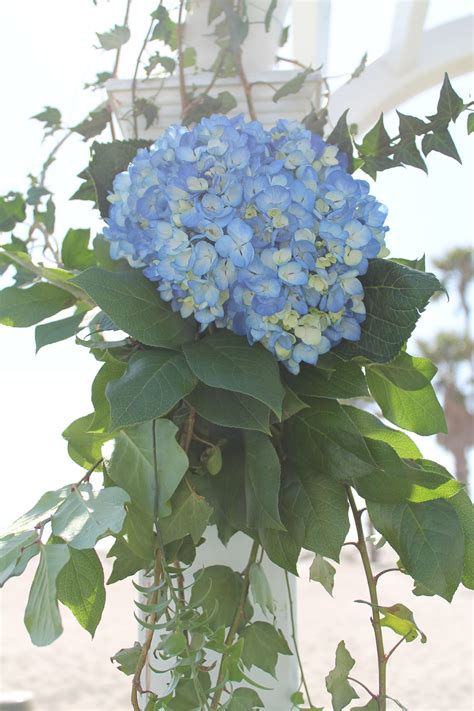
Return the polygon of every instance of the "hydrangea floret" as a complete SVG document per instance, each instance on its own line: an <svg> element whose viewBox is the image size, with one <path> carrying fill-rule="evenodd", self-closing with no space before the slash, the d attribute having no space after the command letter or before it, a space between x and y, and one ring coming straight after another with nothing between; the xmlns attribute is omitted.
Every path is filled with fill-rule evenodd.
<svg viewBox="0 0 474 711"><path fill-rule="evenodd" d="M296 121L280 120L268 131L257 121L245 121L243 115L232 117L216 115L203 119L191 129L176 124L167 129L150 148L140 149L127 170L116 176L110 197L111 207L105 235L111 243L110 252L114 259L125 258L132 267L142 268L146 277L157 283L160 296L185 318L193 316L203 330L213 323L218 328L226 328L264 346L294 374L299 372L301 362L316 364L318 357L344 340L358 341L365 316L364 292L360 277L366 273L371 258L385 256L386 208L370 194L368 182L353 178L347 171L347 156Z"/></svg>

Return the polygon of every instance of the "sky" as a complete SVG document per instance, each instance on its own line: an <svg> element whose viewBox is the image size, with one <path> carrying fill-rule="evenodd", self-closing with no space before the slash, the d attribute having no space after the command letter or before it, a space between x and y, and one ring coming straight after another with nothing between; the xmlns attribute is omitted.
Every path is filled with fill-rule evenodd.
<svg viewBox="0 0 474 711"><path fill-rule="evenodd" d="M0 144L3 169L0 173L0 194L27 186L26 174L37 171L52 144L41 145L42 134L39 123L29 119L46 105L59 106L67 124L74 125L104 97L81 89L84 83L93 79L97 71L110 70L112 56L94 48L96 31L103 32L122 20L124 1L99 0L96 8L91 0L17 0L2 6L0 28L0 65L2 69L2 110L0 114ZM34 329L10 329L0 325L1 383L0 430L1 434L3 491L0 503L0 529L33 504L43 492L79 479L82 471L69 459L61 433L72 420L91 411L90 386L99 365L87 350L75 345L72 340L44 348L35 356ZM421 171L398 169L381 174L372 189L379 200L389 206L389 247L393 255L414 258L426 253L430 258L441 256L450 247L471 244L472 232L473 153L462 116L452 132L464 165L437 154L431 154L428 161L430 175L428 179ZM388 39L393 2L335 0L332 20L328 74L352 70L367 49L371 61L381 54ZM100 226L88 203L65 201L78 187L76 176L88 162L88 149L79 137L73 140L50 170L50 185L58 197L57 235L62 236L69 227ZM459 321L459 305L454 298L449 304L439 301L422 316L417 336L428 340L437 329ZM434 0L429 15L429 25L470 12L471 2L463 0ZM438 90L430 90L401 105L402 112L422 116L435 111ZM426 437L420 445L425 454L451 467L451 456ZM158 3L141 0L131 15L132 30L146 27L146 11ZM453 86L463 98L473 97L472 75L453 79ZM126 50L120 76L130 76L138 39ZM360 20L369 9L377 13L371 22L359 22L359 31L354 36L353 21Z"/></svg>

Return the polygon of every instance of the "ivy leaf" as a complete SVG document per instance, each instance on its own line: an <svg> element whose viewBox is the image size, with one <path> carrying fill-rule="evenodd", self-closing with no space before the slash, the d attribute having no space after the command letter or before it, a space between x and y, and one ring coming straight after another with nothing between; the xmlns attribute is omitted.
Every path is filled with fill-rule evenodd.
<svg viewBox="0 0 474 711"><path fill-rule="evenodd" d="M333 595L334 580L336 569L320 555L316 554L310 569L310 580L319 582L331 596Z"/></svg>
<svg viewBox="0 0 474 711"><path fill-rule="evenodd" d="M176 441L177 428L170 420L160 419L153 422L148 422L119 432L115 439L112 454L107 459L107 472L114 483L124 489L135 503L145 510L153 514L155 495L157 496L159 515L163 516L170 512L168 503L188 469L188 459L184 451ZM156 455L157 473L157 484L155 478L154 451Z"/></svg>
<svg viewBox="0 0 474 711"><path fill-rule="evenodd" d="M209 616L208 624L214 631L222 626L227 627L231 625L240 601L242 582L241 576L229 567L220 565L214 565L199 570L194 576L195 581L193 585L189 605L193 607L201 607L206 615ZM251 608L248 602L244 612L244 618L249 618Z"/></svg>
<svg viewBox="0 0 474 711"><path fill-rule="evenodd" d="M461 580L463 568L464 536L456 511L448 501L436 500L423 503L410 503L394 505L367 502L370 518L376 528L397 552L404 567L416 582L424 586L433 594L437 594L450 601Z"/></svg>
<svg viewBox="0 0 474 711"><path fill-rule="evenodd" d="M134 575L135 573L148 567L149 562L134 553L124 538L118 537L108 553L106 557L113 557L117 558L114 562L111 574L106 583L109 585Z"/></svg>
<svg viewBox="0 0 474 711"><path fill-rule="evenodd" d="M65 269L73 269L82 270L95 264L94 252L88 248L90 237L90 229L70 229L66 234L62 243L61 250L61 256Z"/></svg>
<svg viewBox="0 0 474 711"><path fill-rule="evenodd" d="M435 116L430 116L429 118L434 121L446 124L451 121L455 122L464 108L464 103L454 90L450 82L448 74L445 73L437 107L437 112Z"/></svg>
<svg viewBox="0 0 474 711"><path fill-rule="evenodd" d="M362 156L382 156L387 154L390 150L391 139L385 128L384 123L383 112L374 126L364 137L362 143L359 147L359 151Z"/></svg>
<svg viewBox="0 0 474 711"><path fill-rule="evenodd" d="M115 655L111 657L111 662L116 662L118 670L126 675L130 676L134 674L137 667L138 661L142 651L142 645L136 641L132 648L124 648L118 651Z"/></svg>
<svg viewBox="0 0 474 711"><path fill-rule="evenodd" d="M365 441L340 404L336 400L314 398L310 408L299 413L289 420L285 435L287 455L292 462L319 474L323 472L339 480L366 475L373 471L375 464Z"/></svg>
<svg viewBox="0 0 474 711"><path fill-rule="evenodd" d="M189 534L195 544L197 544L205 530L212 512L212 509L204 498L197 493L185 480L176 491L171 501L172 510L170 515L161 519L160 524L160 531L165 545L171 542L185 537Z"/></svg>
<svg viewBox="0 0 474 711"><path fill-rule="evenodd" d="M255 430L270 434L269 420L270 414L269 408L261 402L247 395L217 388L211 388L199 382L197 386L187 397L187 401L198 413L202 417L212 423L226 427Z"/></svg>
<svg viewBox="0 0 474 711"><path fill-rule="evenodd" d="M326 687L332 698L332 706L334 711L341 711L354 699L360 698L348 681L348 676L355 663L349 652L347 650L343 641L338 644L336 652L335 668L330 672L326 678Z"/></svg>
<svg viewBox="0 0 474 711"><path fill-rule="evenodd" d="M281 86L275 93L272 98L273 102L277 103L280 99L289 95L298 93L302 88L307 78L314 70L310 67L298 73L291 79Z"/></svg>
<svg viewBox="0 0 474 711"><path fill-rule="evenodd" d="M404 114L397 110L397 114L399 119L399 134L402 139L414 139L416 136L425 134L429 125L419 118L409 115Z"/></svg>
<svg viewBox="0 0 474 711"><path fill-rule="evenodd" d="M284 529L278 509L278 503L281 475L281 469L278 457L269 437L263 433L247 431L244 435L245 455L245 468L244 472L245 484L246 510L247 525L251 528L265 528Z"/></svg>
<svg viewBox="0 0 474 711"><path fill-rule="evenodd" d="M37 114L32 117L32 118L44 123L44 129L51 129L55 130L60 127L61 123L61 113L56 107L45 106L43 110Z"/></svg>
<svg viewBox="0 0 474 711"><path fill-rule="evenodd" d="M386 378L375 366L367 369L367 380L371 394L380 406L385 417L390 421L398 426L421 435L429 435L448 431L444 414L431 383L418 390L404 390Z"/></svg>
<svg viewBox="0 0 474 711"><path fill-rule="evenodd" d="M428 175L428 170L425 162L421 155L414 139L412 140L402 140L398 146L394 149L394 158L400 163L420 169Z"/></svg>
<svg viewBox="0 0 474 711"><path fill-rule="evenodd" d="M163 350L136 352L129 361L126 373L119 378L111 381L106 388L106 397L110 404L111 424L113 429L143 422L161 417L170 411L179 401L190 393L196 384L196 380L182 355Z"/></svg>
<svg viewBox="0 0 474 711"><path fill-rule="evenodd" d="M117 327L145 345L174 348L194 336L194 326L191 321L182 319L180 315L174 312L159 296L154 285L137 270L126 272L114 273L93 266L71 280L92 297L95 302L112 320Z"/></svg>
<svg viewBox="0 0 474 711"><path fill-rule="evenodd" d="M301 550L305 537L305 523L299 516L299 512L296 506L294 513L291 507L295 496L293 491L293 501L289 495L283 495L280 509L282 520L285 526L286 530L267 529L259 529L259 535L260 541L269 559L281 568L291 573L296 576L298 575L297 564Z"/></svg>
<svg viewBox="0 0 474 711"><path fill-rule="evenodd" d="M336 399L348 399L356 397L365 397L369 395L364 375L358 364L340 360L333 371L313 366L304 366L298 376L287 376L287 381L292 389L298 394L310 398L314 397Z"/></svg>
<svg viewBox="0 0 474 711"><path fill-rule="evenodd" d="M264 613L267 611L274 615L274 603L269 583L265 574L265 572L261 564L253 563L250 569L250 588L254 602L259 605Z"/></svg>
<svg viewBox="0 0 474 711"><path fill-rule="evenodd" d="M7 195L0 197L0 232L9 232L14 229L15 225L22 222L26 219L26 204L24 198L20 193L10 192Z"/></svg>
<svg viewBox="0 0 474 711"><path fill-rule="evenodd" d="M336 354L344 358L364 357L371 361L380 363L389 361L399 354L412 332L420 316L434 293L442 288L438 280L433 274L419 271L394 262L380 259L370 260L368 272L362 279L365 293L364 300L368 315L362 326L361 339L356 343L344 343L335 350Z"/></svg>
<svg viewBox="0 0 474 711"><path fill-rule="evenodd" d="M26 289L20 289L16 287L8 287L0 291L0 323L7 326L18 327L27 327L35 324L74 304L76 298L59 287L46 283L38 283Z"/></svg>
<svg viewBox="0 0 474 711"><path fill-rule="evenodd" d="M224 91L218 93L217 97L213 97L207 94L201 94L196 102L192 102L189 108L183 116L182 121L183 125L188 126L192 123L197 123L203 118L216 113L226 114L237 106L237 102L234 96L229 91Z"/></svg>
<svg viewBox="0 0 474 711"><path fill-rule="evenodd" d="M400 457L404 458L417 459L422 457L421 452L413 441L404 433L386 426L379 418L366 411L350 406L343 406L344 411L351 419L354 424L363 436L378 441L383 441L390 445Z"/></svg>
<svg viewBox="0 0 474 711"><path fill-rule="evenodd" d="M37 538L37 533L31 530L17 533L4 535L0 539L0 587L2 587L7 580L15 575L15 569L25 549L28 550L32 549L36 554L38 551L38 546L33 545Z"/></svg>
<svg viewBox="0 0 474 711"><path fill-rule="evenodd" d="M91 413L76 420L65 429L62 435L68 442L68 451L70 458L80 466L87 469L96 464L101 458L101 448L105 441L112 438L114 434L109 434L102 432L89 432L94 418L94 413Z"/></svg>
<svg viewBox="0 0 474 711"><path fill-rule="evenodd" d="M453 140L448 130L441 128L432 133L427 134L423 137L422 144L422 149L425 156L428 156L429 153L433 151L441 153L456 160L460 163L462 162Z"/></svg>
<svg viewBox="0 0 474 711"><path fill-rule="evenodd" d="M129 41L131 34L129 28L126 26L115 25L111 30L103 33L96 33L100 44L101 48L108 51L118 49L123 45Z"/></svg>
<svg viewBox="0 0 474 711"><path fill-rule="evenodd" d="M73 548L69 548L70 559L59 573L57 580L57 595L59 600L70 609L81 626L89 632L92 638L100 621L105 604L104 574L101 563L97 554L94 550L77 550Z"/></svg>
<svg viewBox="0 0 474 711"><path fill-rule="evenodd" d="M221 388L253 397L271 408L277 416L281 417L284 390L280 381L278 365L270 353L258 345L250 346L244 338L235 335L220 333L183 345L183 351L189 366L199 380L211 387Z"/></svg>
<svg viewBox="0 0 474 711"><path fill-rule="evenodd" d="M347 122L347 115L349 110L347 109L338 120L335 127L331 133L327 138L327 142L334 145L337 145L341 152L345 153L348 159L349 172L353 172L353 146L351 134Z"/></svg>
<svg viewBox="0 0 474 711"><path fill-rule="evenodd" d="M249 669L254 666L256 666L276 678L275 672L279 654L286 655L292 654L280 630L275 629L273 625L263 621L257 621L245 627L240 636L244 641L244 646L242 656L242 660L245 666Z"/></svg>
<svg viewBox="0 0 474 711"><path fill-rule="evenodd" d="M51 643L62 634L62 626L57 602L56 587L57 576L69 560L69 550L67 545L63 544L40 545L40 560L30 591L24 618L24 622L33 644L37 646L45 646Z"/></svg>
<svg viewBox="0 0 474 711"><path fill-rule="evenodd" d="M108 533L118 533L122 528L126 512L124 506L130 499L127 493L122 489L113 486L100 490L97 494L89 487L74 488L65 501L53 515L51 523L53 534L61 538L73 548L80 550L93 548L98 540Z"/></svg>
<svg viewBox="0 0 474 711"><path fill-rule="evenodd" d="M256 708L262 708L265 706L254 689L239 687L233 693L230 702L227 708L230 711L252 711Z"/></svg>
<svg viewBox="0 0 474 711"><path fill-rule="evenodd" d="M82 135L85 141L89 140L89 139L101 134L109 124L111 117L111 111L108 105L88 113L90 114L81 122L72 128L73 131Z"/></svg>

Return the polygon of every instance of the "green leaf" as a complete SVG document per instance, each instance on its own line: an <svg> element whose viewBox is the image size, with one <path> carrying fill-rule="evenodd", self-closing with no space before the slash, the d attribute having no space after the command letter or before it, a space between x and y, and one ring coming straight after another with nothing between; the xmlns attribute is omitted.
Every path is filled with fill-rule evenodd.
<svg viewBox="0 0 474 711"><path fill-rule="evenodd" d="M338 561L341 549L349 529L348 506L346 495L343 485L327 474L324 469L317 473L308 468L293 467L284 496L285 505L300 522L304 530L302 545L307 549Z"/></svg>
<svg viewBox="0 0 474 711"><path fill-rule="evenodd" d="M356 600L355 602L363 603L368 605L373 608L378 609L381 614L381 618L380 622L382 626L388 627L401 636L405 638L406 642L414 641L420 633L421 642L426 644L427 637L416 624L412 611L407 607L401 603L397 603L391 606L387 607L377 605L361 600Z"/></svg>
<svg viewBox="0 0 474 711"><path fill-rule="evenodd" d="M281 86L275 93L272 98L275 103L279 101L282 98L289 95L298 93L302 88L307 78L314 70L310 67L298 73L291 79Z"/></svg>
<svg viewBox="0 0 474 711"><path fill-rule="evenodd" d="M371 699L363 706L351 707L351 711L379 711L379 705L377 699Z"/></svg>
<svg viewBox="0 0 474 711"><path fill-rule="evenodd" d="M368 372L375 372L383 378L403 390L418 390L424 388L431 382L437 371L437 367L427 358L414 357L402 352L391 362L370 367Z"/></svg>
<svg viewBox="0 0 474 711"><path fill-rule="evenodd" d="M469 136L473 131L474 133L474 112L468 114L467 119L467 132Z"/></svg>
<svg viewBox="0 0 474 711"><path fill-rule="evenodd" d="M297 576L298 575L297 564L303 543L305 532L304 523L295 516L290 516L282 514L282 519L287 530L263 529L259 530L259 536L261 544L270 560L283 569Z"/></svg>
<svg viewBox="0 0 474 711"><path fill-rule="evenodd" d="M73 269L82 270L95 264L95 259L94 252L88 248L90 237L90 229L69 229L64 238L61 248L61 253L62 261L66 269Z"/></svg>
<svg viewBox="0 0 474 711"><path fill-rule="evenodd" d="M160 517L169 513L168 503L188 469L188 459L184 451L176 441L177 428L170 420L160 419L119 432L114 442L114 449L107 461L107 470L111 479L128 493L133 501L146 511L153 514L156 495ZM156 454L157 476L157 484L155 477L154 454Z"/></svg>
<svg viewBox="0 0 474 711"><path fill-rule="evenodd" d="M73 548L80 550L89 549L94 547L98 539L109 533L120 533L126 513L124 506L130 499L127 493L121 488L112 486L95 493L90 487L74 488L65 501L53 515L51 523L53 534L61 538Z"/></svg>
<svg viewBox="0 0 474 711"><path fill-rule="evenodd" d="M410 503L394 505L369 502L367 504L370 518L376 528L397 552L404 567L416 582L424 586L433 594L437 594L450 601L461 580L463 567L464 543L464 535L456 511L448 501L436 500L423 503Z"/></svg>
<svg viewBox="0 0 474 711"><path fill-rule="evenodd" d="M360 698L348 681L349 674L355 663L355 662L347 650L343 641L338 644L336 652L335 668L330 672L326 678L326 687L332 698L332 705L333 711L341 711L354 699Z"/></svg>
<svg viewBox="0 0 474 711"><path fill-rule="evenodd" d="M138 661L142 651L142 645L136 641L132 648L124 648L118 651L115 655L111 657L111 662L116 662L118 670L126 675L130 676L134 674L137 667Z"/></svg>
<svg viewBox="0 0 474 711"><path fill-rule="evenodd" d="M398 426L421 435L429 435L448 431L443 410L437 399L436 394L431 384L416 390L403 390L385 377L386 373L380 372L377 365L367 369L366 375L369 388L372 395L381 408L384 416L390 421Z"/></svg>
<svg viewBox="0 0 474 711"><path fill-rule="evenodd" d="M160 531L165 545L173 541L184 538L185 536L190 535L194 543L197 544L205 530L212 512L212 509L204 498L197 493L186 481L183 481L175 493L171 501L172 510L170 515L161 519L160 524Z"/></svg>
<svg viewBox="0 0 474 711"><path fill-rule="evenodd" d="M411 268L424 272L426 271L426 260L424 254L422 257L411 260L402 258L396 258L392 257L391 260L392 261Z"/></svg>
<svg viewBox="0 0 474 711"><path fill-rule="evenodd" d="M244 434L245 456L245 471L244 469L247 524L250 528L265 528L284 529L279 513L278 504L281 476L281 469L279 459L269 437L263 433L247 431Z"/></svg>
<svg viewBox="0 0 474 711"><path fill-rule="evenodd" d="M17 574L15 569L25 550L30 550L30 548L37 553L39 546L33 545L37 539L37 533L30 531L24 531L18 533L5 535L0 538L0 587L2 587L7 580Z"/></svg>
<svg viewBox="0 0 474 711"><path fill-rule="evenodd" d="M43 521L51 516L64 501L71 491L71 486L67 485L57 490L47 492L43 494L34 506L24 514L14 521L9 527L7 533L17 533L23 531L29 531Z"/></svg>
<svg viewBox="0 0 474 711"><path fill-rule="evenodd" d="M33 116L32 118L45 123L44 129L55 129L60 127L61 123L61 113L56 107L45 106L44 110Z"/></svg>
<svg viewBox="0 0 474 711"><path fill-rule="evenodd" d="M86 141L102 133L110 123L112 114L110 109L107 105L93 111L81 122L72 128L73 131L80 134L84 139Z"/></svg>
<svg viewBox="0 0 474 711"><path fill-rule="evenodd" d="M401 163L420 169L427 174L428 172L426 164L422 157L414 139L412 140L403 140L403 138L394 151L394 158Z"/></svg>
<svg viewBox="0 0 474 711"><path fill-rule="evenodd" d="M182 319L180 315L174 312L160 297L154 285L137 270L127 272L113 273L93 266L71 280L86 291L119 328L146 345L173 348L192 338L196 327L191 321Z"/></svg>
<svg viewBox="0 0 474 711"><path fill-rule="evenodd" d="M292 654L280 630L275 629L273 625L263 621L258 621L246 626L240 636L244 639L244 646L242 656L242 660L245 666L249 669L254 666L256 666L276 678L275 672L279 654L286 655Z"/></svg>
<svg viewBox="0 0 474 711"><path fill-rule="evenodd" d="M320 555L316 554L310 569L310 580L319 582L331 596L333 595L334 580L336 569Z"/></svg>
<svg viewBox="0 0 474 711"><path fill-rule="evenodd" d="M267 33L269 32L273 14L277 6L277 0L271 0L266 13L265 15L264 22L265 30Z"/></svg>
<svg viewBox="0 0 474 711"><path fill-rule="evenodd" d="M135 99L134 112L136 116L143 116L145 119L145 130L147 130L157 121L159 114L159 110L155 103L152 102L145 99ZM172 72L176 63L171 58L172 68L169 69ZM163 65L164 60L169 58L161 58L161 62Z"/></svg>
<svg viewBox="0 0 474 711"><path fill-rule="evenodd" d="M68 442L68 452L70 457L81 467L88 469L95 464L101 459L101 448L105 441L112 438L114 434L109 434L101 432L89 432L95 414L91 413L74 421L64 431L62 435Z"/></svg>
<svg viewBox="0 0 474 711"><path fill-rule="evenodd" d="M117 538L106 557L113 557L117 558L114 562L111 574L107 581L107 585L120 581L133 575L140 570L144 570L149 566L149 562L134 553L124 538Z"/></svg>
<svg viewBox="0 0 474 711"><path fill-rule="evenodd" d="M425 308L433 294L441 288L439 281L434 275L409 268L397 263L380 259L374 259L369 262L368 273L362 278L365 294L364 300L368 315L362 326L361 339L356 343L344 343L336 349L336 353L344 358L364 357L374 362L388 362L399 354L414 329L420 315Z"/></svg>
<svg viewBox="0 0 474 711"><path fill-rule="evenodd" d="M353 166L353 146L351 134L347 122L347 115L349 110L346 110L338 120L335 127L331 133L327 138L328 143L337 145L340 150L341 151L346 154L349 162L349 172L352 172Z"/></svg>
<svg viewBox="0 0 474 711"><path fill-rule="evenodd" d="M199 382L197 387L187 396L187 400L200 416L212 423L226 427L241 429L257 430L268 434L270 430L269 420L270 414L269 408L261 402L249 396L217 388L211 388Z"/></svg>
<svg viewBox="0 0 474 711"><path fill-rule="evenodd" d="M26 201L28 205L32 205L37 206L41 204L41 198L51 193L50 191L44 187L36 185L32 185L27 192L27 199Z"/></svg>
<svg viewBox="0 0 474 711"><path fill-rule="evenodd" d="M110 407L105 395L107 384L112 383L123 375L126 369L126 364L108 355L108 359L101 368L97 374L93 382L92 387L91 397L94 408L94 415L89 428L90 432L107 432L110 428Z"/></svg>
<svg viewBox="0 0 474 711"><path fill-rule="evenodd" d="M282 416L281 420L285 421L289 419L294 415L304 409L308 409L309 405L301 400L293 391L288 385L284 384L285 395L284 397L282 411Z"/></svg>
<svg viewBox="0 0 474 711"><path fill-rule="evenodd" d="M337 399L349 399L355 397L365 397L369 395L364 375L359 365L341 360L333 371L313 366L304 366L298 376L287 376L287 380L290 386L297 394L307 397L315 397Z"/></svg>
<svg viewBox="0 0 474 711"><path fill-rule="evenodd" d="M387 132L384 125L383 114L381 114L377 122L369 132L364 137L362 143L359 148L359 151L362 156L376 156L385 155L390 149L390 137Z"/></svg>
<svg viewBox="0 0 474 711"><path fill-rule="evenodd" d="M254 602L259 605L264 613L267 611L273 614L275 609L271 589L263 568L261 564L257 563L253 563L250 569L250 588Z"/></svg>
<svg viewBox="0 0 474 711"><path fill-rule="evenodd" d="M182 55L182 59L183 67L186 68L196 65L197 57L196 48L188 46L184 48Z"/></svg>
<svg viewBox="0 0 474 711"><path fill-rule="evenodd" d="M453 507L457 514L464 534L464 555L463 576L462 581L465 586L470 589L474 589L474 507L465 489L461 489L454 497L449 500L449 504ZM430 466L439 466L432 462Z"/></svg>
<svg viewBox="0 0 474 711"><path fill-rule="evenodd" d="M250 346L244 338L228 333L219 333L184 345L183 350L188 364L198 379L210 387L221 388L253 397L271 408L277 416L281 418L284 390L281 384L277 362L270 353L258 344Z"/></svg>
<svg viewBox="0 0 474 711"><path fill-rule="evenodd" d="M189 126L190 124L199 122L203 117L207 117L217 113L226 114L237 106L237 102L234 96L228 91L224 91L218 93L217 97L212 97L206 94L202 94L198 97L199 101L192 103L184 115L182 121L183 125Z"/></svg>
<svg viewBox="0 0 474 711"><path fill-rule="evenodd" d="M95 550L78 550L69 548L70 559L58 574L57 581L57 594L59 601L70 609L81 626L89 632L93 638L100 621L105 604L104 574L100 560Z"/></svg>
<svg viewBox="0 0 474 711"><path fill-rule="evenodd" d="M229 711L252 711L256 708L263 708L264 705L257 693L253 689L240 687L233 691L231 699L227 709Z"/></svg>
<svg viewBox="0 0 474 711"><path fill-rule="evenodd" d="M132 502L127 505L127 511L121 535L126 536L128 546L134 554L143 560L150 562L154 560L156 548L156 535L154 531L152 514ZM148 565L142 567L148 567Z"/></svg>
<svg viewBox="0 0 474 711"><path fill-rule="evenodd" d="M230 568L222 565L214 565L202 569L194 574L194 582L189 603L191 607L197 606L202 608L205 614L212 618L207 622L214 631L223 626L227 627L231 625L240 601L242 582L241 576ZM248 602L245 611L245 617L249 617L250 606Z"/></svg>
<svg viewBox="0 0 474 711"><path fill-rule="evenodd" d="M15 225L24 221L26 218L25 202L23 196L19 193L11 192L0 198L0 232L9 232L14 229Z"/></svg>
<svg viewBox="0 0 474 711"><path fill-rule="evenodd" d="M437 114L430 118L443 123L455 122L458 117L464 108L464 103L454 90L450 82L448 74L445 73L442 87L440 93L437 109Z"/></svg>
<svg viewBox="0 0 474 711"><path fill-rule="evenodd" d="M44 346L62 341L76 335L85 316L85 312L81 311L68 317L36 326L35 331L36 353Z"/></svg>
<svg viewBox="0 0 474 711"><path fill-rule="evenodd" d="M45 646L51 643L62 634L62 626L57 602L56 587L57 576L69 560L69 550L67 545L63 544L40 545L40 560L30 591L24 618L24 622L33 644L37 646Z"/></svg>
<svg viewBox="0 0 474 711"><path fill-rule="evenodd" d="M441 153L456 160L460 163L462 162L453 140L448 130L441 128L436 130L436 132L427 134L423 137L422 144L422 149L425 156L427 156L433 151Z"/></svg>
<svg viewBox="0 0 474 711"><path fill-rule="evenodd" d="M310 408L299 413L289 420L285 433L286 451L289 459L302 467L310 469L318 473L325 473L337 479L342 480L371 473L375 464L364 439L342 407L336 400L313 398Z"/></svg>
<svg viewBox="0 0 474 711"><path fill-rule="evenodd" d="M154 351L141 351L134 354L130 360L125 374L109 383L106 388L106 397L110 404L111 424L113 429L139 423L158 418L168 413L179 401L190 393L195 386L196 381L183 356L169 351L152 350Z"/></svg>
<svg viewBox="0 0 474 711"><path fill-rule="evenodd" d="M8 287L0 291L0 322L6 326L21 327L27 327L35 324L74 304L75 298L69 293L54 285L45 283L38 283L26 289L20 289L16 287Z"/></svg>
<svg viewBox="0 0 474 711"><path fill-rule="evenodd" d="M116 50L129 41L131 34L129 28L126 26L115 25L111 30L103 33L96 33L101 47L105 50Z"/></svg>
<svg viewBox="0 0 474 711"><path fill-rule="evenodd" d="M345 413L349 416L356 427L364 437L379 441L385 442L391 446L401 458L406 458L417 459L422 457L421 452L413 441L404 433L386 426L379 418L366 411L350 406L343 406Z"/></svg>

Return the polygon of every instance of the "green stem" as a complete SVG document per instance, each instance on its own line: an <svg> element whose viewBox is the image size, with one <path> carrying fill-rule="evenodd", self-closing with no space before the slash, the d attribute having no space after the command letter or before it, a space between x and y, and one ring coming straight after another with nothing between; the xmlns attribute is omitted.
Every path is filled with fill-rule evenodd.
<svg viewBox="0 0 474 711"><path fill-rule="evenodd" d="M314 707L313 706L305 676L302 662L296 637L296 627L293 608L293 600L287 571L285 571L285 577L287 590L289 601L290 612L291 632L296 655L301 677L301 681L305 690L307 701L310 707Z"/></svg>
<svg viewBox="0 0 474 711"><path fill-rule="evenodd" d="M243 581L241 593L238 606L228 633L225 642L226 647L230 647L233 642L244 615L244 610L248 595L250 583L250 571L252 566L256 561L260 544L254 540L246 567L243 573ZM224 689L226 668L226 652L223 652L221 659L215 691L210 708L213 711L219 708L220 699Z"/></svg>
<svg viewBox="0 0 474 711"><path fill-rule="evenodd" d="M352 491L349 486L346 486L346 492L349 503L355 522L358 538L357 548L360 554L368 586L370 599L372 607L372 618L371 618L376 644L378 668L378 693L377 698L379 711L386 711L386 694L387 690L386 675L387 660L385 655L382 631L379 610L379 605L375 578L372 571L371 564L361 520L361 516L362 512L358 510Z"/></svg>

